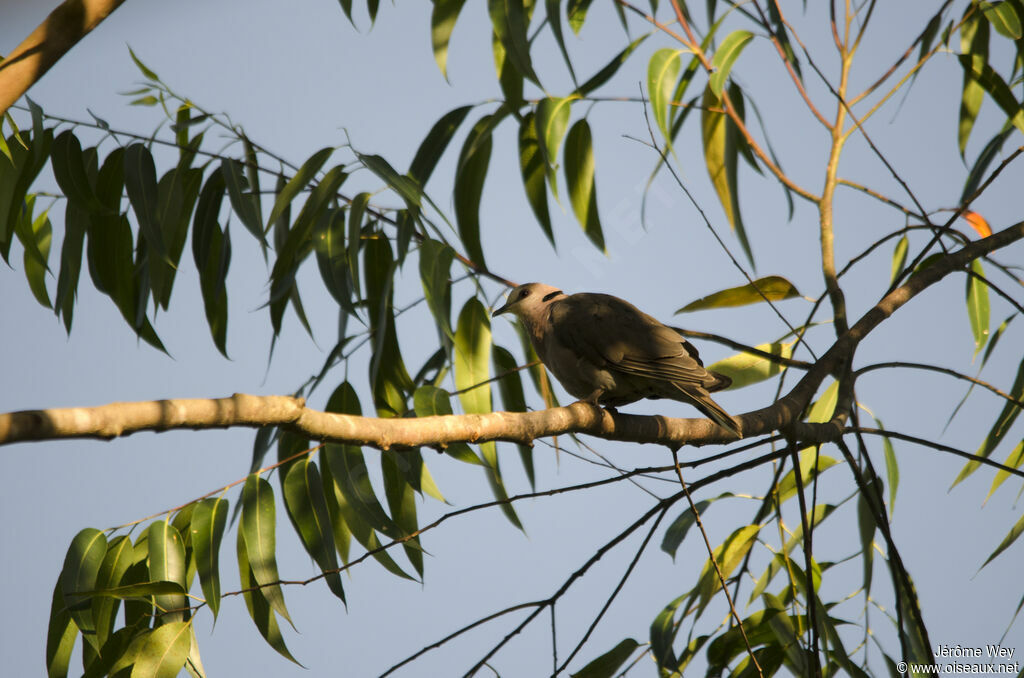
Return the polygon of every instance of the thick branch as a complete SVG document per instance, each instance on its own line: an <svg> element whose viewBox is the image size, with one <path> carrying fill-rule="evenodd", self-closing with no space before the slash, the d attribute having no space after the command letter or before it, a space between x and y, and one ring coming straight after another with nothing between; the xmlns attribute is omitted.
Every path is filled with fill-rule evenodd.
<svg viewBox="0 0 1024 678"><path fill-rule="evenodd" d="M110 439L139 431L278 426L318 440L345 442L383 449L427 446L441 448L453 442L477 442L500 440L530 444L534 439L574 432L591 434L609 440L663 444L671 447L732 442L733 436L707 419L682 419L614 413L583 403L528 413L496 412L484 415L452 415L435 417L382 419L336 414L309 409L302 398L237 394L228 398L169 400L111 404L97 407L37 410L0 414L0 445L18 442L70 438ZM835 440L843 431L846 423L841 417L824 424L801 423L801 414L826 376L851 357L858 343L883 321L920 292L952 272L962 270L971 260L1024 238L1024 222L1020 222L984 239L973 242L910 277L906 283L886 295L831 346L789 393L770 406L739 416L746 438L784 429L800 441L812 443Z"/></svg>
<svg viewBox="0 0 1024 678"><path fill-rule="evenodd" d="M0 65L0 114L5 112L66 53L79 41L125 1L123 0L66 0L49 15Z"/></svg>

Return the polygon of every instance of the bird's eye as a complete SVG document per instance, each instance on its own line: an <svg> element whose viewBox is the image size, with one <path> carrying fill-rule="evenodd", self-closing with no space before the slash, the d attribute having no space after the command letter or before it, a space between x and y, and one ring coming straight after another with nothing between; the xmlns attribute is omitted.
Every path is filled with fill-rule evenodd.
<svg viewBox="0 0 1024 678"><path fill-rule="evenodd" d="M530 290L524 290L520 292L519 298L520 300L524 299L530 295Z"/></svg>

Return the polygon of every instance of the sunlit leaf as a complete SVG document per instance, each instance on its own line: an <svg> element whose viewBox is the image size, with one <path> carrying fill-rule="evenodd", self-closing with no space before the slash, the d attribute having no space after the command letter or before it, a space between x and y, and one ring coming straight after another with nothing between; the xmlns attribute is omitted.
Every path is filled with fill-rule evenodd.
<svg viewBox="0 0 1024 678"><path fill-rule="evenodd" d="M280 586L276 560L275 517L275 505L272 487L267 481L253 473L247 479L244 485L241 499L242 507L239 532L244 542L247 561L262 595L276 612L291 622Z"/></svg>
<svg viewBox="0 0 1024 678"><path fill-rule="evenodd" d="M1004 465L1013 468L1019 468L1024 462L1024 438L1010 453L1004 463ZM990 498L999 486L1008 479L1010 475L1009 471L1000 469L995 475L989 492L986 497L986 501Z"/></svg>
<svg viewBox="0 0 1024 678"><path fill-rule="evenodd" d="M558 153L568 126L572 98L558 98L546 97L537 103L534 121L539 149L547 167L548 181L554 196L558 196L557 186L554 171L557 166Z"/></svg>
<svg viewBox="0 0 1024 678"><path fill-rule="evenodd" d="M974 352L975 357L981 351L988 339L990 330L990 309L987 283L983 282L984 271L979 259L971 261L971 269L977 276L968 275L966 287L966 306L975 347Z"/></svg>
<svg viewBox="0 0 1024 678"><path fill-rule="evenodd" d="M909 243L907 236L903 235L895 246L892 259L891 270L890 285L894 283L899 275L901 274L906 263Z"/></svg>
<svg viewBox="0 0 1024 678"><path fill-rule="evenodd" d="M717 96L721 96L723 89L735 62L744 48L753 38L753 34L745 30L736 30L726 37L714 53L713 60L714 71L709 78L709 85L713 93Z"/></svg>
<svg viewBox="0 0 1024 678"><path fill-rule="evenodd" d="M64 602L74 622L83 634L83 638L99 650L96 645L95 628L90 598L83 593L94 590L98 574L107 550L107 540L102 532L93 528L84 528L74 537L67 552L60 578Z"/></svg>
<svg viewBox="0 0 1024 678"><path fill-rule="evenodd" d="M676 314L714 308L734 307L769 301L776 301L801 296L793 284L783 277L779 276L768 276L757 279L752 283L719 291L696 300L677 310Z"/></svg>
<svg viewBox="0 0 1024 678"><path fill-rule="evenodd" d="M1008 120L1019 130L1024 132L1024 109L1014 96L1010 88L1002 78L986 61L983 55L974 53L957 55L966 73L980 84L1007 116Z"/></svg>
<svg viewBox="0 0 1024 678"><path fill-rule="evenodd" d="M149 557L148 561L150 581L169 581L178 584L182 591L186 590L186 568L184 543L180 534L166 519L153 522L148 530ZM185 595L171 593L156 595L154 601L157 608L157 624L166 624L184 620Z"/></svg>
<svg viewBox="0 0 1024 678"><path fill-rule="evenodd" d="M325 574L325 579L331 591L345 603L345 597L339 572L331 572L338 568L332 530L323 486L317 466L306 458L301 458L295 462L287 472L284 482L284 491L285 503L307 553L315 560Z"/></svg>
<svg viewBox="0 0 1024 678"><path fill-rule="evenodd" d="M1015 524L1004 538L997 548L989 555L982 567L986 565L1001 554L1005 550L1014 543L1024 530L1024 515Z"/></svg>
<svg viewBox="0 0 1024 678"><path fill-rule="evenodd" d="M79 631L77 626L72 620L64 600L62 584L59 577L54 587L47 630L46 653L47 678L66 678L71 654Z"/></svg>
<svg viewBox="0 0 1024 678"><path fill-rule="evenodd" d="M525 397L520 374L515 357L506 349L500 346L494 345L492 356L499 390L504 407L507 411L520 412L526 412ZM535 473L532 446L520 443L517 446L523 466L531 485L535 489Z"/></svg>
<svg viewBox="0 0 1024 678"><path fill-rule="evenodd" d="M709 371L717 372L729 377L733 381L728 389L736 389L766 380L781 373L786 369L785 365L762 356L749 353L739 353L716 362L708 367ZM795 342L786 343L780 342L775 342L758 345L755 348L775 356L787 359L792 357Z"/></svg>
<svg viewBox="0 0 1024 678"><path fill-rule="evenodd" d="M531 209L549 241L554 245L554 237L548 205L546 163L540 148L535 121L535 114L531 111L524 116L519 128L518 138L520 167L524 187Z"/></svg>
<svg viewBox="0 0 1024 678"><path fill-rule="evenodd" d="M530 21L529 12L532 8L532 3L528 6L521 0L489 0L488 7L494 34L504 47L505 51L518 73L540 86L540 82L533 68L530 52L530 45L527 33Z"/></svg>
<svg viewBox="0 0 1024 678"><path fill-rule="evenodd" d="M739 207L738 182L736 162L738 154L735 126L721 110L723 103L710 89L706 87L702 100L701 118L702 124L702 135L705 163L710 177L731 227L736 234L752 267L754 264L753 254L747 239Z"/></svg>
<svg viewBox="0 0 1024 678"><path fill-rule="evenodd" d="M449 41L457 19L466 0L437 0L434 4L431 17L431 35L434 57L442 74L447 80L447 61Z"/></svg>
<svg viewBox="0 0 1024 678"><path fill-rule="evenodd" d="M241 591L249 614L261 635L271 647L284 657L301 666L297 660L292 656L285 643L273 610L264 593L267 589L259 586L247 556L248 549L244 535L244 525L237 531L236 553L239 570ZM245 511L243 506L243 516Z"/></svg>
<svg viewBox="0 0 1024 678"><path fill-rule="evenodd" d="M221 593L219 567L219 553L228 514L228 500L219 497L200 500L194 509L191 524L191 540L201 587L207 604L216 620L219 611Z"/></svg>
<svg viewBox="0 0 1024 678"><path fill-rule="evenodd" d="M594 158L590 126L585 119L581 119L572 126L565 140L564 167L568 189L573 210L587 237L604 253L605 243L598 212L596 184L594 177Z"/></svg>
<svg viewBox="0 0 1024 678"><path fill-rule="evenodd" d="M440 330L446 337L453 339L450 315L451 295L449 277L454 254L450 247L439 241L427 238L421 243L419 259L419 272L426 302Z"/></svg>
<svg viewBox="0 0 1024 678"><path fill-rule="evenodd" d="M981 445L975 454L980 457L988 458L1005 437L1022 409L1013 402L1006 402L1003 407ZM1013 384L1008 394L1011 399L1017 401L1024 399L1024 359L1020 364ZM952 486L956 485L966 478L980 467L981 463L973 459L967 462L956 478Z"/></svg>
<svg viewBox="0 0 1024 678"><path fill-rule="evenodd" d="M1022 30L1021 19L1013 2L1004 0L993 2L982 0L980 4L981 10L997 32L1012 40L1019 40L1024 34Z"/></svg>
<svg viewBox="0 0 1024 678"><path fill-rule="evenodd" d="M669 107L673 99L672 93L678 77L680 66L680 56L683 50L667 48L661 48L653 54L648 64L647 89L655 122L669 148L671 149L671 137L668 124L670 117Z"/></svg>
<svg viewBox="0 0 1024 678"><path fill-rule="evenodd" d="M414 394L414 405L417 416L421 417L432 416L443 416L453 414L448 392L435 386L427 384L419 387ZM468 444L460 442L448 443L444 448L445 453L463 462L476 465L485 465L480 459L470 448Z"/></svg>

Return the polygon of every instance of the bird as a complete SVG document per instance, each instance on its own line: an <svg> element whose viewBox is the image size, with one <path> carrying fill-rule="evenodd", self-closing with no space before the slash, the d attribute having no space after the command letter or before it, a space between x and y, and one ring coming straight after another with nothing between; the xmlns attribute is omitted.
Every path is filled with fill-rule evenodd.
<svg viewBox="0 0 1024 678"><path fill-rule="evenodd" d="M568 295L556 287L535 282L515 287L508 296L507 303L492 312L492 318L509 312L521 321L538 356L571 395L593 405L603 405L612 409L644 399L667 398L690 404L739 438L743 438L740 423L711 398L710 393L727 388L732 382L728 376L705 369L696 348L676 330L663 324L625 300L603 293L579 293Z"/></svg>

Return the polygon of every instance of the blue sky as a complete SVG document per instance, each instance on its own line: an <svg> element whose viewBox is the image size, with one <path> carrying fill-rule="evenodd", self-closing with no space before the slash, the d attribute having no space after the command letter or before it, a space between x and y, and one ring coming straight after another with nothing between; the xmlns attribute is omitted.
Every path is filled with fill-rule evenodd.
<svg viewBox="0 0 1024 678"><path fill-rule="evenodd" d="M157 109L127 106L126 92L140 79L127 45L177 91L212 111L226 111L254 139L297 164L322 146L351 143L404 169L432 123L453 107L497 97L483 3L468 3L451 44L448 85L431 59L427 3L397 9L386 2L371 33L360 10L356 32L334 2L307 3L299 10L279 2L162 3L128 1L29 92L48 113L87 120L86 107L118 128L147 133L160 121ZM392 663L468 622L508 605L546 597L602 543L650 507L651 497L630 484L520 503L525 536L494 510L459 518L428 536L426 584L399 581L372 564L359 565L346 580L348 612L319 584L285 590L299 634L286 630L288 646L310 671L291 666L262 642L237 597L226 600L212 636L207 616L196 623L204 662L209 674L376 675ZM301 279L316 338L312 342L291 315L268 367L270 332L265 309L267 273L251 240L233 223L235 252L230 275L229 361L218 354L209 336L189 256L168 311L155 324L173 358L139 343L108 299L94 292L83 275L72 336L29 293L17 256L0 269L0 348L6 356L0 410L95 405L118 401L290 392L318 369L333 342L338 313L310 265ZM598 190L609 254L604 257L583 237L571 213L551 202L559 249L548 246L523 197L511 127L498 131L482 210L485 255L496 272L519 282L541 279L570 291L605 291L629 299L659 318L755 344L775 340L787 331L770 311L756 307L673 318L673 311L695 298L742 282L679 189L665 174L652 185L646 226L639 225L640 199L655 156L630 137L647 137L642 112L632 104L605 101L587 113L595 132ZM6 487L0 494L0 580L8 583L0 630L0 652L11 675L41 674L50 594L69 541L82 526L111 527L175 506L245 475L251 454L250 431L140 434L110 443L75 441L11 446L5 450ZM933 451L898 443L901 477L893 531L918 588L933 642L971 646L998 642L1019 600L1014 551L976 572L1019 515L1013 480L981 509L992 475L985 470L947 492L962 463ZM871 119L868 132L927 207L955 206L965 174L954 143L960 68L949 55L940 55L907 97ZM857 355L862 364L882 359L931 361L973 373L962 276L951 276L873 334ZM801 204L790 222L779 187L744 169L742 205L761 274L784 274L810 297L821 290L814 210ZM693 534L674 561L658 550L659 530L640 566L580 657L590 659L628 635L644 641L653 615L692 584L707 556ZM743 87L764 98L761 111L788 170L817 192L828 138L808 114L772 104L795 97L766 41L756 41L737 63ZM892 428L936 438L963 390L940 377L897 372L864 377L856 395ZM573 647L640 544L636 535L588 574L557 608L560 657ZM903 220L856 194L841 191L837 204L837 260L844 262ZM880 6L854 75L854 91L873 79L906 46L911 30L901 8ZM512 627L512 616L430 654L403 675L444 675L465 670ZM494 662L504 675L537 675L550 668L550 620L544 619L516 639ZM608 8L596 7L580 38L568 39L580 74L597 71L622 36ZM451 505L465 507L490 497L481 473L444 457L428 457L430 468ZM703 166L696 126L677 143L683 179L721 233L728 230ZM543 489L606 477L609 471L538 443L535 455ZM846 287L854 318L873 304L887 285L891 248L883 248ZM973 451L1001 404L976 395L941 440ZM976 207L995 227L1019 220L1022 171L1018 165ZM43 18L39 5L22 0L4 4L0 52L7 53ZM896 194L891 179L857 136L840 172ZM757 503L742 497L714 505L705 520L714 544L751 517ZM671 459L664 449L587 440L622 467L666 464ZM306 578L316 572L282 518L279 522L279 561L285 578ZM815 534L816 551L835 559L856 549L856 522L843 519ZM1009 347L1021 345L1017 326L984 374L1007 389L1017 366ZM775 383L724 394L718 401L735 413L765 406ZM457 149L452 147L427 188L450 215L450 185ZM654 40L615 81L622 96L636 96ZM757 471L714 488L759 497L770 476ZM823 475L820 491L838 503L850 489L848 475L839 467ZM513 447L500 449L513 492L529 488ZM221 557L225 591L238 589L230 531ZM860 564L848 564L832 595L843 596L859 586ZM398 304L415 300L419 282L412 266L397 287ZM836 71L826 40L806 31L826 73ZM568 92L569 81L553 63L543 84L553 93ZM500 320L493 327L497 343L517 347L511 326ZM398 326L411 337L429 318L411 312ZM428 356L432 345L402 345L411 364ZM807 312L804 300L780 305L793 321ZM351 377L365 395L365 362L355 361ZM730 351L704 342L701 355L716 361ZM421 505L423 521L446 510L435 500ZM1006 636L1008 646L1024 646L1019 624ZM1003 262L1020 262L1020 244L999 255ZM874 578L884 601L888 576L879 568ZM1010 311L995 301L991 318L999 323ZM875 609L870 622L888 633L888 621ZM694 416L686 407L670 403L667 415ZM828 102L816 80L808 78L811 95ZM667 406L647 403L630 411L659 412ZM989 101L981 122L998 124ZM802 25L822 27L813 9ZM456 286L455 309L470 292ZM967 155L972 158L986 139L977 137ZM310 402L322 407L333 385ZM647 483L664 494L669 483Z"/></svg>

